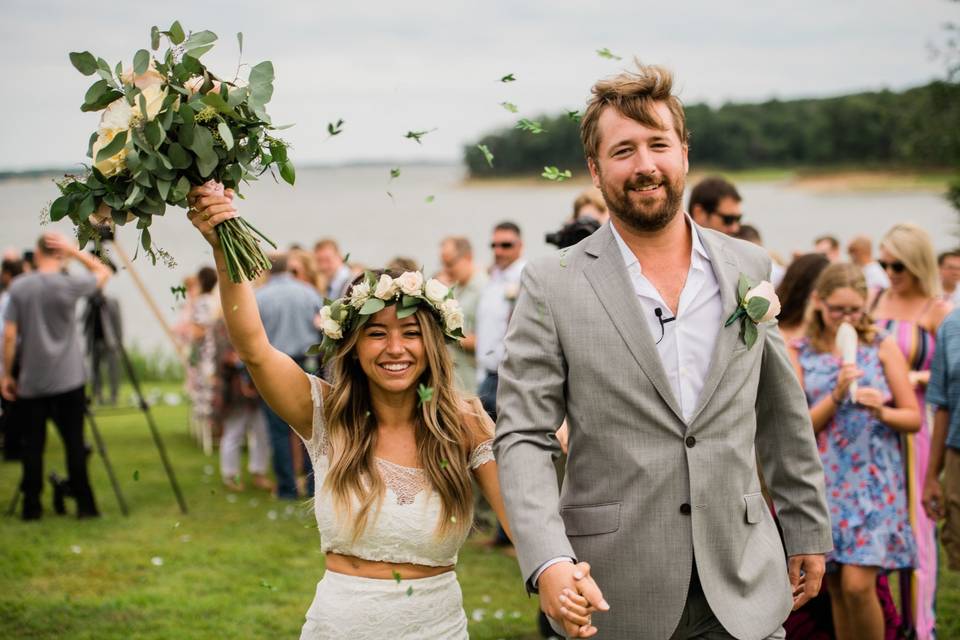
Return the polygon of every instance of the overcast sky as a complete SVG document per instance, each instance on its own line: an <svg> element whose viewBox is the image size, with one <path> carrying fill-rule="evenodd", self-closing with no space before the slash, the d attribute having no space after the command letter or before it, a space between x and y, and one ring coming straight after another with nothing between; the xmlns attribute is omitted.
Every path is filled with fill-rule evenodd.
<svg viewBox="0 0 960 640"><path fill-rule="evenodd" d="M682 2L530 0L483 0L293 2L289 0L208 2L170 0L90 3L43 0L4 0L0 25L2 170L67 165L82 161L88 137L97 125L97 115L79 113L83 95L92 80L73 70L67 52L88 50L113 64L122 59L129 65L136 49L149 47L149 27L157 23L163 30L176 18L189 30L211 29L220 36L219 46L203 58L215 73L231 78L237 63L236 31L245 32L244 63L273 60L277 77L271 111L275 122L297 125L283 134L294 146L291 156L298 164L367 160L459 160L462 146L493 128L512 124L518 118L582 107L593 80L620 70L633 55L674 69L684 102L722 102L833 95L854 91L915 86L943 75L943 63L931 56L928 45L943 41L943 23L960 20L960 3L943 0L769 0L762 2L687 0ZM343 118L344 134L326 141L326 123ZM406 131L434 129L419 146L403 137ZM624 61L601 59L594 51L607 47ZM521 107L516 117L498 105L505 99ZM518 81L503 85L497 79L512 72Z"/></svg>

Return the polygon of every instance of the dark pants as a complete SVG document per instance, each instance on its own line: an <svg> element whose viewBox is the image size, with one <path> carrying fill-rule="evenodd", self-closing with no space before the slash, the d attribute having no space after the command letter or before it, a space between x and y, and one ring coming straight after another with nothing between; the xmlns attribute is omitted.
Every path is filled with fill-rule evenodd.
<svg viewBox="0 0 960 640"><path fill-rule="evenodd" d="M272 463L277 485L277 497L281 499L297 499L296 478L290 440L290 426L262 401L262 408L267 421L268 433L272 450ZM295 445L304 449L304 463L307 474L307 496L313 496L314 492L312 464L302 442L298 439ZM294 358L298 365L304 367L304 358Z"/></svg>
<svg viewBox="0 0 960 640"><path fill-rule="evenodd" d="M3 458L8 461L20 460L22 447L22 437L20 423L16 413L17 403L0 398L0 432L3 438Z"/></svg>
<svg viewBox="0 0 960 640"><path fill-rule="evenodd" d="M48 419L53 421L61 437L66 454L67 469L69 476L70 493L76 498L79 515L90 515L98 513L87 472L87 454L83 436L85 399L83 386L73 390L52 396L18 399L17 412L22 428L22 456L23 474L21 486L24 496L24 514L38 515L41 511L40 497L43 489L43 456L47 431L46 424Z"/></svg>

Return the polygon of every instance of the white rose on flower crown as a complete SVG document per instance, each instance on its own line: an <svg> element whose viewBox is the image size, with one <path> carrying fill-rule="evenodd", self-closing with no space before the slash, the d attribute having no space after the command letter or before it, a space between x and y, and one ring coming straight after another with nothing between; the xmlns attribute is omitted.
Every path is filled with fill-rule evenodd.
<svg viewBox="0 0 960 640"><path fill-rule="evenodd" d="M428 301L432 303L436 306L440 305L446 297L449 291L448 287L438 280L436 279L430 279L426 284L424 288L424 294Z"/></svg>
<svg viewBox="0 0 960 640"><path fill-rule="evenodd" d="M392 277L387 274L382 274L378 282L374 292L374 296L382 300L389 300L395 296L398 288L396 281Z"/></svg>
<svg viewBox="0 0 960 640"><path fill-rule="evenodd" d="M464 315L459 303L456 299L451 298L443 302L440 307L443 318L446 332L455 331L462 328L464 320Z"/></svg>
<svg viewBox="0 0 960 640"><path fill-rule="evenodd" d="M408 272L403 273L396 281L401 291L405 294L412 296L421 295L424 282L422 273L418 272Z"/></svg>
<svg viewBox="0 0 960 640"><path fill-rule="evenodd" d="M350 305L359 310L369 298L371 293L369 283L365 281L362 281L353 286L350 297Z"/></svg>
<svg viewBox="0 0 960 640"><path fill-rule="evenodd" d="M781 304L772 283L767 281L763 281L748 291L744 297L744 302L748 303L752 298L757 297L767 300L769 303L768 311L759 319L755 321L759 323L771 321L777 317L781 310Z"/></svg>
<svg viewBox="0 0 960 640"><path fill-rule="evenodd" d="M342 328L339 322L338 322L332 318L330 306L324 306L320 312L320 325L321 329L325 335L332 339L338 340L342 338Z"/></svg>

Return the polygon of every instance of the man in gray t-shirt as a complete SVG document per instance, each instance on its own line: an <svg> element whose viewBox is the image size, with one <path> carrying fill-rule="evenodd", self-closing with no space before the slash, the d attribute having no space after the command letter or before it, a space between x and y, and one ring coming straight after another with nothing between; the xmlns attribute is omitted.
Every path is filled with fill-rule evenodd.
<svg viewBox="0 0 960 640"><path fill-rule="evenodd" d="M40 500L43 484L42 460L48 419L53 419L63 441L66 452L71 495L77 499L78 517L98 516L87 474L86 453L83 436L85 371L77 327L76 304L79 299L90 295L103 286L112 273L108 268L91 255L80 252L75 243L60 234L48 233L39 239L35 255L37 271L18 277L11 285L4 320L3 342L4 362L13 362L15 354L19 354L19 376L14 380L11 368L4 371L0 387L4 399L16 402L23 443L23 476L21 487L24 494L23 519L39 519L42 513ZM80 275L64 273L66 262L71 259L79 261L90 273Z"/></svg>

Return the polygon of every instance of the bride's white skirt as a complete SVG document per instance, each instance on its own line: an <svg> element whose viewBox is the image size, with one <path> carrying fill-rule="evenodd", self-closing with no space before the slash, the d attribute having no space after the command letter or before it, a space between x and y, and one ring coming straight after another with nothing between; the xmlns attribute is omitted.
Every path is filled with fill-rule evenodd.
<svg viewBox="0 0 960 640"><path fill-rule="evenodd" d="M468 638L467 623L463 608L462 593L454 571L450 571L433 577L399 581L358 577L327 571L317 586L315 598L306 614L306 620L300 636L301 640L325 640L335 638L348 638L352 640L380 640L387 638L398 640L463 640Z"/></svg>

